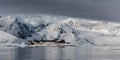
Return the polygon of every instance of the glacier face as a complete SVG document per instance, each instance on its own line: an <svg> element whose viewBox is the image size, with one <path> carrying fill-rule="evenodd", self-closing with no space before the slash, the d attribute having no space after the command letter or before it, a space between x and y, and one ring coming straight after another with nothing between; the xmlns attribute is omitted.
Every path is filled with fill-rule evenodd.
<svg viewBox="0 0 120 60"><path fill-rule="evenodd" d="M4 33L0 33L4 35L0 35L0 43L4 43L2 42L3 37L8 37L6 36L10 35L9 38L4 39L6 42L7 44L7 40L12 42L13 43L24 43L30 40L35 40L33 39L40 40L65 40L67 42L71 42L72 44L83 45L98 45L102 46L111 45L120 45L119 42L120 44L119 38L120 40L120 23L116 23L103 21L94 21L87 19L74 18L68 17L60 17L44 15L40 15L39 17L32 17L28 15L20 14L15 14L17 15L12 15L0 18L0 31L5 32L5 35Z"/></svg>

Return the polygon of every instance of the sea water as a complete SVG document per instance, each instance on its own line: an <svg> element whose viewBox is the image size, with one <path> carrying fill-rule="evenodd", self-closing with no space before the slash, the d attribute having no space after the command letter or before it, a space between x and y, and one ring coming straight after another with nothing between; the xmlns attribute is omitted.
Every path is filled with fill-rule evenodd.
<svg viewBox="0 0 120 60"><path fill-rule="evenodd" d="M120 60L120 48L118 47L101 47L95 46L97 47L89 46L73 46L57 47L22 47L6 46L0 46L0 60Z"/></svg>

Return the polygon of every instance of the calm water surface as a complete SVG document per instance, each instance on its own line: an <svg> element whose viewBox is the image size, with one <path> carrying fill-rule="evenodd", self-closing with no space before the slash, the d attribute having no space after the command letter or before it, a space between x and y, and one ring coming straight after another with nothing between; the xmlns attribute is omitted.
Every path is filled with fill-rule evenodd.
<svg viewBox="0 0 120 60"><path fill-rule="evenodd" d="M69 46L60 48L56 47L23 47L25 48L21 47L16 47L0 46L0 60L120 60L120 48L116 47L118 48L108 47L95 47L85 46L71 47Z"/></svg>

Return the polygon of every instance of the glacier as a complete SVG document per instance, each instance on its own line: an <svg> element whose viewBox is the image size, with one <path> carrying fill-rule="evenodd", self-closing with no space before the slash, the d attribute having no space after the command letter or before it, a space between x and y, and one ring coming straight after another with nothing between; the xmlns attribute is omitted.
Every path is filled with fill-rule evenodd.
<svg viewBox="0 0 120 60"><path fill-rule="evenodd" d="M100 21L88 19L76 18L62 16L62 17L57 16L45 15L33 16L25 14L12 14L14 15L5 16L0 18L0 44L24 44L29 41L36 39L37 40L56 40L60 41L61 40L65 40L66 42L70 42L71 44L82 45L102 46L120 46L120 23L111 22L105 21Z"/></svg>

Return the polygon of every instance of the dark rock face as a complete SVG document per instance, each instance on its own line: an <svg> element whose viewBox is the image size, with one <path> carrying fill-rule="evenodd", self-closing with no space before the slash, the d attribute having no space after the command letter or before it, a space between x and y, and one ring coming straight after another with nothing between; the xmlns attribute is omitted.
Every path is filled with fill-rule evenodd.
<svg viewBox="0 0 120 60"><path fill-rule="evenodd" d="M40 43L40 41L35 39L33 41L37 43Z"/></svg>
<svg viewBox="0 0 120 60"><path fill-rule="evenodd" d="M59 32L62 34L67 32L62 28L59 28Z"/></svg>
<svg viewBox="0 0 120 60"><path fill-rule="evenodd" d="M19 38L26 39L28 37L32 37L32 34L38 32L43 31L41 30L45 29L46 26L48 26L48 24L44 24L40 23L38 26L34 27L32 25L21 21L17 18L16 17L15 21L11 22L13 23L9 25L9 30L15 31L12 33L10 33L18 37ZM42 40L46 40L44 38L47 36L42 36L44 37L40 39Z"/></svg>
<svg viewBox="0 0 120 60"><path fill-rule="evenodd" d="M9 30L15 31L12 33L10 33L18 37L19 38L26 39L27 37L31 37L32 35L33 32L34 34L34 29L28 25L20 21L16 18L14 22L13 23L9 25Z"/></svg>
<svg viewBox="0 0 120 60"><path fill-rule="evenodd" d="M59 41L55 40L38 40L34 39L34 40L31 41L31 40L26 44L30 45L33 45L37 43L44 42L50 42L59 43L63 43L61 44L65 43L65 39L64 41L63 39Z"/></svg>
<svg viewBox="0 0 120 60"><path fill-rule="evenodd" d="M61 40L56 43L65 43L65 40L61 39L63 40Z"/></svg>
<svg viewBox="0 0 120 60"><path fill-rule="evenodd" d="M36 27L34 28L38 30L35 32L39 32L46 28L48 25L49 24L45 24L41 23Z"/></svg>
<svg viewBox="0 0 120 60"><path fill-rule="evenodd" d="M16 19L15 22L17 26L16 29L17 29L17 33L18 37L23 38L21 39L26 39L27 37L31 37L33 35L31 35L33 31L34 30L31 30L29 26L25 24L20 22Z"/></svg>

